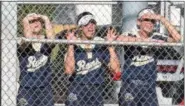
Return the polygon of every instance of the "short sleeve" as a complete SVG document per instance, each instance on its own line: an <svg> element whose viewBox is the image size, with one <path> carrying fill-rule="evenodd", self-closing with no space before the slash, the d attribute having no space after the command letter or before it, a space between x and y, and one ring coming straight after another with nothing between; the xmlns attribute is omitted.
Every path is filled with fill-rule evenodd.
<svg viewBox="0 0 185 106"><path fill-rule="evenodd" d="M150 36L151 39L162 40L166 42L167 42L168 36L164 34L160 33L153 33L151 37Z"/></svg>
<svg viewBox="0 0 185 106"><path fill-rule="evenodd" d="M39 51L45 55L51 55L49 54L53 51L51 50L56 46L53 44L48 44L44 43L41 45L41 50Z"/></svg>
<svg viewBox="0 0 185 106"><path fill-rule="evenodd" d="M104 64L108 64L110 61L110 54L107 47L103 46L101 48L101 56L99 57L102 57L102 60Z"/></svg>

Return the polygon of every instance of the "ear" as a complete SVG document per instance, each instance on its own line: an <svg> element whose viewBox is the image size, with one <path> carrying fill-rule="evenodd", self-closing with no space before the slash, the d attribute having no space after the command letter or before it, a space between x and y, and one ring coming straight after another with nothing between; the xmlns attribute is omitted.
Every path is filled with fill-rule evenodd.
<svg viewBox="0 0 185 106"><path fill-rule="evenodd" d="M140 29L141 22L138 18L136 24L138 29Z"/></svg>
<svg viewBox="0 0 185 106"><path fill-rule="evenodd" d="M80 25L79 30L82 30L82 26L81 27Z"/></svg>
<svg viewBox="0 0 185 106"><path fill-rule="evenodd" d="M141 24L141 22L138 18L137 20L137 25L140 26Z"/></svg>

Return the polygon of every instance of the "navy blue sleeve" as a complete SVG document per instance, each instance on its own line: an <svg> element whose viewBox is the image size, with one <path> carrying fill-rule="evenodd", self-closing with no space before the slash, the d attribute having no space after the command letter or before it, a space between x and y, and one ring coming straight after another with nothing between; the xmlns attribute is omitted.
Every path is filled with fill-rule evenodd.
<svg viewBox="0 0 185 106"><path fill-rule="evenodd" d="M103 46L101 48L100 47L101 55L103 63L107 65L110 61L110 54L107 47Z"/></svg>
<svg viewBox="0 0 185 106"><path fill-rule="evenodd" d="M163 41L167 42L168 36L164 34L159 33L155 33L150 37L153 39L159 40L163 40Z"/></svg>
<svg viewBox="0 0 185 106"><path fill-rule="evenodd" d="M21 44L17 44L17 52L18 56L22 55L23 56L32 55L36 52L35 51L32 47L31 43L27 42L24 43L20 45Z"/></svg>
<svg viewBox="0 0 185 106"><path fill-rule="evenodd" d="M106 49L105 54L105 56L104 60L105 58L105 62L107 65L110 61L110 54L108 50Z"/></svg>
<svg viewBox="0 0 185 106"><path fill-rule="evenodd" d="M52 50L55 46L55 44L49 44L43 43L41 47L41 48L40 52L44 54L45 55L51 55L49 54L53 51Z"/></svg>
<svg viewBox="0 0 185 106"><path fill-rule="evenodd" d="M54 48L56 44L51 43L47 44L49 43L42 43L40 52L44 54L45 55L50 55L50 53L51 53L53 48ZM52 40L54 40L57 38L55 37L56 38ZM44 38L47 39L47 37Z"/></svg>

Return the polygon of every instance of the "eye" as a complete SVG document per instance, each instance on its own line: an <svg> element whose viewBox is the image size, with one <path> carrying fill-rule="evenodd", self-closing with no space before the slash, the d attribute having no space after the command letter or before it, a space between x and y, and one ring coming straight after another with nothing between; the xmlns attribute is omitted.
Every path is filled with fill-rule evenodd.
<svg viewBox="0 0 185 106"><path fill-rule="evenodd" d="M144 18L146 19L142 19L141 21L145 21L150 22L154 24L156 23L156 20L152 19L150 19Z"/></svg>

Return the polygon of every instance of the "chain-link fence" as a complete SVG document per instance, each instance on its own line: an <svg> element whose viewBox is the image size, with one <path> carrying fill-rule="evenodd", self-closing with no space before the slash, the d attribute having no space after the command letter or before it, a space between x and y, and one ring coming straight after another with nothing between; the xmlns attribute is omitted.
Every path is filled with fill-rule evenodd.
<svg viewBox="0 0 185 106"><path fill-rule="evenodd" d="M184 55L184 48L183 37L185 31L184 28L184 12L185 6L184 2L167 1L163 2L158 1L148 2L139 1L135 2L115 1L90 1L86 2L82 1L64 2L38 2L34 1L30 2L1 2L1 43L1 106L13 106L17 105L24 106L28 106L25 104L35 104L40 103L40 106L47 106L43 103L53 103L57 106L63 106L68 100L73 101L78 100L73 105L97 106L102 99L104 105L117 106L119 103L125 106L124 102L132 101L142 106L142 104L149 106L153 104L158 100L159 106L167 106L183 104L184 98L184 63L183 59ZM177 29L177 31L181 36L181 42L173 43L158 43L128 42L116 41L112 42L99 40L95 41L74 41L76 40L69 41L65 40L65 35L68 29L77 29L76 20L77 15L84 11L91 12L94 16L97 23L96 31L95 35L104 39L107 35L107 31L110 26L114 28L120 36L124 35L135 36L138 29L138 13L145 8L152 8L154 12L163 16ZM52 23L55 37L55 40L38 40L22 39L27 42L20 50L20 37L24 37L23 22L23 18L31 13L42 14L48 16ZM89 44L93 45L96 44L98 48L91 49L93 52L89 54L86 50L75 50L76 68L82 71L86 69L91 70L84 74L77 73L71 76L65 74L65 60L68 47L71 43L77 45L81 45L76 47L83 48L82 44ZM118 56L122 73L122 79L117 81L113 80L113 75L106 62L110 57L107 48L114 44ZM154 32L150 37L164 38L168 41L167 37L173 37L173 32L169 32L168 26L159 20L155 21ZM44 48L39 51L34 50L33 44L38 42L42 42L44 44ZM46 36L46 31L42 29L41 33ZM81 65L77 65L78 61L82 61ZM99 64L102 64L101 68L98 72ZM132 30L136 32L124 33ZM84 77L83 75L87 75L89 79ZM67 65L72 65L72 59L71 62ZM153 87L156 91L151 91ZM44 55L40 54L42 50ZM82 62L84 58L85 63ZM133 57L137 55L139 57ZM99 82L94 84L93 82ZM132 106L132 104L126 106ZM133 61L133 63L128 62ZM157 96L154 93L156 92Z"/></svg>

